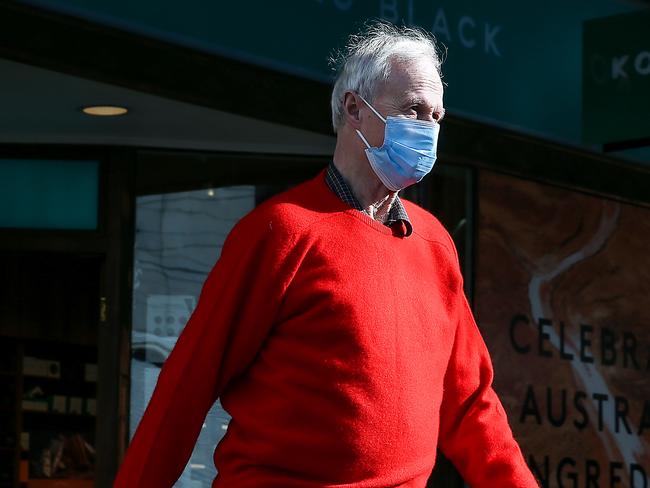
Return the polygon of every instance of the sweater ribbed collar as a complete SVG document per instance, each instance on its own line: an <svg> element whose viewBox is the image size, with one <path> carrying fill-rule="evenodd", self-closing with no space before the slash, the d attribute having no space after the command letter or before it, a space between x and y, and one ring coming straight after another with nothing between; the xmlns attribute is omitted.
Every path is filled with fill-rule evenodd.
<svg viewBox="0 0 650 488"><path fill-rule="evenodd" d="M365 211L354 194L350 186L345 180L340 172L336 167L332 161L328 167L326 172L325 179L328 186L342 201L351 207L362 212ZM406 210L399 197L397 195L391 207L384 225L391 227L396 223L401 221L404 225L405 231L405 236L411 235L413 229Z"/></svg>

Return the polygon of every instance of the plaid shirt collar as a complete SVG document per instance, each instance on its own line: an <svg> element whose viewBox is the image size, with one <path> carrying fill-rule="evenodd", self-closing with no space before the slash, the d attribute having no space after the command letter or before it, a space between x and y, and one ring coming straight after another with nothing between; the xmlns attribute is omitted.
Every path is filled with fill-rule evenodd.
<svg viewBox="0 0 650 488"><path fill-rule="evenodd" d="M325 179L328 186L344 203L355 209L363 212L364 210L357 198L353 194L352 190L332 161L327 168ZM401 221L404 225L405 229L405 236L411 235L412 231L412 226L407 213L399 197L400 196L396 196L395 200L391 206L387 218L384 224L390 227L397 222Z"/></svg>

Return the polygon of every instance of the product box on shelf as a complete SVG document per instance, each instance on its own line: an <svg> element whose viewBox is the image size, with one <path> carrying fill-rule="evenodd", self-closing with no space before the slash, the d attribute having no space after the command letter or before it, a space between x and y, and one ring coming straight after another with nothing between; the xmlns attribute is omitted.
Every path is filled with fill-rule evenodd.
<svg viewBox="0 0 650 488"><path fill-rule="evenodd" d="M27 376L32 376L52 378L60 378L61 372L60 362L58 361L42 359L29 356L25 356L23 359L23 374Z"/></svg>

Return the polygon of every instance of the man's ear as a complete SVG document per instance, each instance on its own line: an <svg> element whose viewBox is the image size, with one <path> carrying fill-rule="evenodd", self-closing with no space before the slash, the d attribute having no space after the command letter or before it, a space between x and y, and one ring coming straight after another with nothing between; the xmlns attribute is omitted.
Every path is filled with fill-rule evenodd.
<svg viewBox="0 0 650 488"><path fill-rule="evenodd" d="M360 105L362 102L359 96L353 92L349 91L344 94L343 105L343 110L345 122L353 128L357 130L360 126Z"/></svg>

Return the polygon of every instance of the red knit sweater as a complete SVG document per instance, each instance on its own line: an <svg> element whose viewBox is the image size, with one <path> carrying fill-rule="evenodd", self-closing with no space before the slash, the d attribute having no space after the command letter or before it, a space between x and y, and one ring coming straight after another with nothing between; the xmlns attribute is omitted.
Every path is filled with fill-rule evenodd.
<svg viewBox="0 0 650 488"><path fill-rule="evenodd" d="M466 301L453 242L437 220L421 208L404 201L415 232L407 238L341 202L326 185L322 175L264 203L240 221L225 242L221 256L206 280L197 308L164 365L155 390L117 476L115 487L170 487L180 475L192 451L207 412L217 397L233 419L213 455L218 472L213 488L425 487L439 445L472 487L537 487L508 426L505 412L491 387L492 364Z"/></svg>

